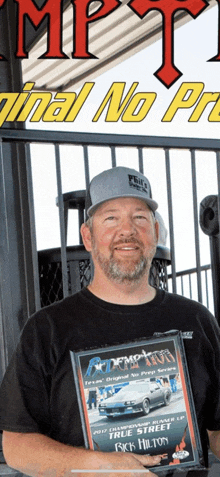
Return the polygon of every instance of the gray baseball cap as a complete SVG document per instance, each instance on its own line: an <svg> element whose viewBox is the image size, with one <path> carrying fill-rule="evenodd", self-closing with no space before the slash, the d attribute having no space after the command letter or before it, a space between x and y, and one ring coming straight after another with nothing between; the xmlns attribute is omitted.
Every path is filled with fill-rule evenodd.
<svg viewBox="0 0 220 477"><path fill-rule="evenodd" d="M107 201L118 198L128 197L140 199L146 202L146 203L154 213L158 206L157 202L152 199L151 188L149 181L145 176L136 170L121 166L106 170L93 178L90 184L88 193L86 207L88 216L90 217L100 205Z"/></svg>

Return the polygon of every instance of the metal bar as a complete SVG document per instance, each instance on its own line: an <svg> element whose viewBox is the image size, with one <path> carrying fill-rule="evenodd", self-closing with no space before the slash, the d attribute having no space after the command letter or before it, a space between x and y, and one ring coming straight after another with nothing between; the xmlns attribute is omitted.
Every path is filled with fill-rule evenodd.
<svg viewBox="0 0 220 477"><path fill-rule="evenodd" d="M112 168L116 167L116 151L115 146L111 146L111 154Z"/></svg>
<svg viewBox="0 0 220 477"><path fill-rule="evenodd" d="M25 296L26 289L26 280L23 265L23 242L20 231L22 222L19 223L20 228L18 230L18 213L20 219L21 211L19 204L19 191L17 171L13 171L13 165L17 164L11 160L11 149L10 144L5 144L1 143L0 146L0 295L2 318L2 326L4 343L0 343L4 346L1 352L2 362L2 370L5 370L16 347L20 333L26 318L26 312L27 296Z"/></svg>
<svg viewBox="0 0 220 477"><path fill-rule="evenodd" d="M78 144L83 145L112 146L129 146L127 145L138 147L167 148L207 150L213 151L220 150L220 139L188 138L165 137L157 136L145 136L110 134L89 133L50 131L13 129L9 129L0 128L0 137L3 141L32 142L49 143Z"/></svg>
<svg viewBox="0 0 220 477"><path fill-rule="evenodd" d="M85 177L86 187L86 189L88 192L90 180L89 167L88 148L87 145L84 145L83 147L84 161Z"/></svg>
<svg viewBox="0 0 220 477"><path fill-rule="evenodd" d="M60 226L61 248L62 273L63 290L63 294L64 298L68 296L68 280L67 263L66 244L65 227L64 210L64 206L62 192L61 168L60 165L60 152L59 147L56 143L55 148L55 154L56 170L57 178L58 200L59 214Z"/></svg>
<svg viewBox="0 0 220 477"><path fill-rule="evenodd" d="M84 222L85 219L84 214L84 210L80 208L78 209L78 213L79 229L79 244L83 244L82 237L80 232L81 226Z"/></svg>
<svg viewBox="0 0 220 477"><path fill-rule="evenodd" d="M70 272L71 293L72 294L76 293L81 287L80 279L79 262L78 260L70 260L69 264Z"/></svg>
<svg viewBox="0 0 220 477"><path fill-rule="evenodd" d="M202 303L202 293L201 272L200 249L199 234L199 229L198 208L197 194L196 173L195 152L195 150L191 150L191 159L192 181L193 199L194 221L195 245L196 256L197 278L198 301Z"/></svg>
<svg viewBox="0 0 220 477"><path fill-rule="evenodd" d="M181 292L183 296L184 294L184 286L183 281L183 277L181 274Z"/></svg>
<svg viewBox="0 0 220 477"><path fill-rule="evenodd" d="M29 144L26 144L25 147L26 165L27 177L28 197L29 203L30 225L30 229L31 237L32 248L31 246L32 251L33 271L35 304L36 311L41 308L40 291L39 278L38 257L37 253L36 232L35 222L34 203L33 189L32 176L31 159L30 154L30 148Z"/></svg>
<svg viewBox="0 0 220 477"><path fill-rule="evenodd" d="M193 269L189 269L182 271L176 272L176 277L180 277L185 275L194 274L192 273L197 273L197 268L191 268ZM201 271L211 270L209 269L211 269L211 265L209 264L207 265L205 265L201 266ZM169 273L168 278L170 278L173 276L170 274Z"/></svg>
<svg viewBox="0 0 220 477"><path fill-rule="evenodd" d="M214 302L215 316L218 321L219 325L220 323L220 234L217 235L209 236L210 242L211 263L212 269L212 276L213 290Z"/></svg>
<svg viewBox="0 0 220 477"><path fill-rule="evenodd" d="M174 232L173 216L172 197L171 175L170 164L170 159L169 150L165 148L166 175L167 183L167 196L168 200L169 220L170 239L171 253L171 257L172 277L172 281L173 293L177 293L176 276L175 251Z"/></svg>
<svg viewBox="0 0 220 477"><path fill-rule="evenodd" d="M0 225L0 229L1 233L0 238L0 259L3 258L0 261L0 284L3 286L0 286L0 382L6 370L8 362L7 357L6 336L6 332L4 324L4 311L6 311L5 316L6 314L7 318L10 315L6 313L11 310L6 309L12 306L10 302L10 298L6 301L4 297L4 287L6 284L6 290L8 287L8 281L6 275L7 267L5 267L4 252L5 244L7 248L7 233L5 225L6 221L6 212L4 179L4 170L3 157L2 144L0 144L0 198L1 196L0 209L1 218ZM6 253L6 258L8 258L8 253ZM4 220L3 227L1 224ZM1 282L3 276L4 280Z"/></svg>
<svg viewBox="0 0 220 477"><path fill-rule="evenodd" d="M205 279L206 295L206 305L208 309L209 307L209 302L208 287L208 277L207 270L205 270Z"/></svg>
<svg viewBox="0 0 220 477"><path fill-rule="evenodd" d="M88 149L88 147L89 146L85 145L83 147L84 165L85 175L86 191L86 195L89 189L90 178L89 167ZM85 221L88 217L87 216L86 210L86 206L85 208ZM78 243L82 243L82 238L80 233L80 242Z"/></svg>
<svg viewBox="0 0 220 477"><path fill-rule="evenodd" d="M140 147L138 147L138 152L139 166L139 170L142 174L144 173L143 158L143 149Z"/></svg>
<svg viewBox="0 0 220 477"><path fill-rule="evenodd" d="M190 295L190 299L192 299L192 286L191 277L191 273L189 276L189 283Z"/></svg>

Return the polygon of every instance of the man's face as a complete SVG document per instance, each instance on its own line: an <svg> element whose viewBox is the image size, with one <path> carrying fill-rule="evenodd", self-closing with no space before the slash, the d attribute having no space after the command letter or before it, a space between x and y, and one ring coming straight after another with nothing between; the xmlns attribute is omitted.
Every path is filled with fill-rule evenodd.
<svg viewBox="0 0 220 477"><path fill-rule="evenodd" d="M119 283L137 281L143 276L148 273L152 259L155 253L157 244L158 230L151 212L148 208L144 201L133 198L121 198L111 200L106 202L97 209L93 216L90 232L90 245L86 247L91 252L95 268L99 267L109 279Z"/></svg>

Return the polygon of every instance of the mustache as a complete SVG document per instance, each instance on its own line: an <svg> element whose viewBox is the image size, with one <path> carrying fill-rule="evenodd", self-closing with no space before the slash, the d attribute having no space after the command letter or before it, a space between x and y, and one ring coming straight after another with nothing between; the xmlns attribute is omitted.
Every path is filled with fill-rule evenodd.
<svg viewBox="0 0 220 477"><path fill-rule="evenodd" d="M111 248L113 249L114 248L121 245L128 244L135 244L141 246L139 247L143 247L143 243L136 238L134 237L129 237L131 238L126 238L118 240L118 241L113 243Z"/></svg>

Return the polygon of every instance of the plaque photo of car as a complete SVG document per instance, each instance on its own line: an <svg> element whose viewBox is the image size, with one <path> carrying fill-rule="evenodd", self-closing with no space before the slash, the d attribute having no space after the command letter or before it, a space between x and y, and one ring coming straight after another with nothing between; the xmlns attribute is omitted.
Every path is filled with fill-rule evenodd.
<svg viewBox="0 0 220 477"><path fill-rule="evenodd" d="M150 410L159 406L168 406L171 399L171 391L170 387L164 387L159 383L154 381L145 382L131 383L124 387L113 396L100 403L98 407L99 413L100 415L105 416L111 419L115 417L130 414L139 413L143 415L149 414Z"/></svg>

